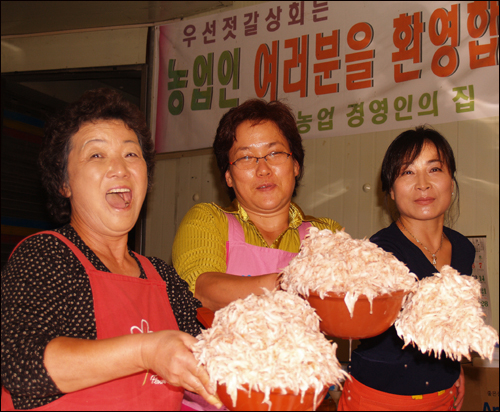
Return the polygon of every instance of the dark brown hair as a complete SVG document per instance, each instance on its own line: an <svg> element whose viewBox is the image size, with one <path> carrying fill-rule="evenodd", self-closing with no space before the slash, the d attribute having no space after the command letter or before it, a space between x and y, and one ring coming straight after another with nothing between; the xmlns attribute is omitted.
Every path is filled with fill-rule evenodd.
<svg viewBox="0 0 500 412"><path fill-rule="evenodd" d="M154 144L144 116L138 107L126 100L119 92L106 88L101 88L85 92L80 99L69 105L52 117L46 122L44 140L38 163L41 173L42 184L48 195L47 205L49 213L58 224L64 224L69 222L71 214L70 200L61 194L61 190L68 181L67 165L69 154L72 148L72 138L84 124L105 120L122 120L127 127L136 133L147 166L148 176L148 189L151 188L154 170L155 155Z"/></svg>
<svg viewBox="0 0 500 412"><path fill-rule="evenodd" d="M221 181L226 187L231 201L236 197L233 188L228 187L225 178L225 174L229 166L229 152L232 147L236 137L236 130L239 125L248 120L254 125L269 121L273 122L279 129L288 142L293 159L298 163L300 169L299 173L295 178L295 185L293 195L296 196L296 190L303 175L304 151L302 144L302 139L297 128L295 117L289 106L282 102L278 101L267 102L260 99L249 99L240 105L229 110L220 120L213 145L214 154L215 154L220 175Z"/></svg>
<svg viewBox="0 0 500 412"><path fill-rule="evenodd" d="M456 178L456 166L454 154L452 149L445 137L435 130L425 125L406 131L397 136L387 149L382 165L381 174L382 190L385 194L386 203L390 197L390 193L397 178L401 173L404 166L411 164L420 154L425 144L431 144L435 146L440 160L448 169L455 184L455 189L456 195L452 203L452 206L456 201L458 207L459 199L459 187Z"/></svg>

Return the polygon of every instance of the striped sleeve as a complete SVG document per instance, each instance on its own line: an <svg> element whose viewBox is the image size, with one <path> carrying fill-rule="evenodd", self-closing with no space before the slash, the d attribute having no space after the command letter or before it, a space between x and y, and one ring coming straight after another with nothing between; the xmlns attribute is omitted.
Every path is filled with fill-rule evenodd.
<svg viewBox="0 0 500 412"><path fill-rule="evenodd" d="M194 294L196 281L201 274L207 272L226 272L226 247L228 227L227 219L223 212L212 204L200 203L192 207L182 220L174 240L172 252L172 259L173 265L179 276L188 283L190 291Z"/></svg>

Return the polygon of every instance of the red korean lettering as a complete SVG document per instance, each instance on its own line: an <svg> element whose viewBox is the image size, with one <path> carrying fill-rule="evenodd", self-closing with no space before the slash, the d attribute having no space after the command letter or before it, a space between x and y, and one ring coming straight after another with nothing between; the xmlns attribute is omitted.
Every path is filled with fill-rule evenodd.
<svg viewBox="0 0 500 412"><path fill-rule="evenodd" d="M292 2L289 6L289 16L291 20L288 23L288 25L297 24L303 25L304 23L304 1L299 1L301 2Z"/></svg>
<svg viewBox="0 0 500 412"><path fill-rule="evenodd" d="M443 8L436 9L431 15L429 23L429 37L433 45L440 46L433 56L431 64L431 68L434 74L440 77L449 77L458 69L459 63L459 59L458 52L456 48L459 44L460 37L459 28L459 5L453 4L450 11ZM450 45L445 44L449 39Z"/></svg>
<svg viewBox="0 0 500 412"><path fill-rule="evenodd" d="M258 49L256 54L254 66L254 87L256 94L259 98L265 97L270 87L270 100L277 100L278 65L278 41L273 41L271 51L266 43L261 44Z"/></svg>
<svg viewBox="0 0 500 412"><path fill-rule="evenodd" d="M363 23L358 23L352 26L348 33L347 39L347 43L350 48L357 51L353 53L346 53L345 57L346 61L346 86L347 90L354 90L373 87L373 59L375 56L375 50L363 50L370 46L374 36L373 27L364 21ZM361 39L359 36L360 33L364 35Z"/></svg>
<svg viewBox="0 0 500 412"><path fill-rule="evenodd" d="M245 20L244 21L244 30L245 36L249 36L256 35L257 33L257 23L259 15L257 11L256 11L252 13L247 13L243 16L247 19Z"/></svg>
<svg viewBox="0 0 500 412"><path fill-rule="evenodd" d="M285 49L291 49L292 53L292 57L284 61L284 80L283 89L285 93L300 91L300 97L307 97L307 83L308 49L308 35L304 35L299 38L294 38L285 40ZM299 76L299 80L292 82L292 69L298 69Z"/></svg>
<svg viewBox="0 0 500 412"><path fill-rule="evenodd" d="M313 1L312 13L313 15L313 22L323 21L328 19L327 15L321 16L318 15L321 13L328 12L328 2L326 1L322 2L318 1Z"/></svg>
<svg viewBox="0 0 500 412"><path fill-rule="evenodd" d="M231 16L233 17L224 18L223 20L225 24L224 25L222 30L224 31L227 30L227 34L223 37L224 41L226 40L230 37L235 40L236 36L234 33L235 29L236 31L237 20L236 16Z"/></svg>
<svg viewBox="0 0 500 412"><path fill-rule="evenodd" d="M415 63L421 63L422 59L422 34L424 30L424 25L422 22L422 13L418 12L409 17L407 14L400 14L399 17L393 20L393 42L398 51L392 53L392 62L394 63L411 60ZM413 70L403 71L403 63L394 64L394 79L396 83L417 79L421 77L421 69Z"/></svg>
<svg viewBox="0 0 500 412"><path fill-rule="evenodd" d="M206 22L205 30L201 33L204 37L204 44L208 44L213 43L215 42L216 28L216 21L214 20L211 22Z"/></svg>
<svg viewBox="0 0 500 412"><path fill-rule="evenodd" d="M268 15L265 19L266 23L268 20L269 22L266 27L269 32L273 32L279 29L280 27L280 17L282 10L283 9L279 6L278 6L275 14L273 9L271 8L270 7Z"/></svg>
<svg viewBox="0 0 500 412"><path fill-rule="evenodd" d="M467 21L467 28L469 35L474 39L468 43L469 49L470 69L477 69L483 67L494 66L499 64L498 59L498 38L499 32L498 27L499 9L499 5L497 1L490 2L488 1L475 1L467 5L467 10L468 14ZM480 40L486 40L489 36L489 42L480 44Z"/></svg>
<svg viewBox="0 0 500 412"><path fill-rule="evenodd" d="M321 33L316 34L315 57L319 62L314 64L313 69L315 76L315 95L321 95L339 92L339 83L323 84L324 79L331 79L333 71L340 69L339 48L339 30L333 30L331 36L325 36Z"/></svg>
<svg viewBox="0 0 500 412"><path fill-rule="evenodd" d="M197 38L193 35L196 31L196 27L193 25L189 25L185 27L183 32L186 37L186 38L183 39L183 41L188 43L188 47L192 46L191 45L191 42Z"/></svg>

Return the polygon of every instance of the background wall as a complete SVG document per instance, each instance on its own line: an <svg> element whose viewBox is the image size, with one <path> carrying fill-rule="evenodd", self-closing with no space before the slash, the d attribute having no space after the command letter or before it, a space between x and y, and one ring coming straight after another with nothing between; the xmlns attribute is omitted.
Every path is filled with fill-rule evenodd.
<svg viewBox="0 0 500 412"><path fill-rule="evenodd" d="M149 64L147 52L147 32L149 26L179 18L192 18L255 4L261 1L145 2L30 2L30 7L26 7L20 2L2 2L1 72L6 73L71 69ZM403 129L380 133L374 133L305 141L306 157L304 178L295 201L309 214L330 217L340 222L353 237L363 238L390 224L382 203L378 179L382 157L390 143ZM458 166L458 179L461 191L461 215L454 228L465 235L486 235L489 285L492 298L493 326L498 329L499 298L498 242L499 168L498 159L499 131L498 117L479 120L456 122L433 126L448 138L455 152ZM226 205L228 200L221 186L211 149L199 151L158 155L155 185L147 199L145 251L147 255L156 255L170 262L170 252L176 229L185 213L196 203L212 201ZM76 12L74 7L84 7ZM39 92L48 92L38 87Z"/></svg>
<svg viewBox="0 0 500 412"><path fill-rule="evenodd" d="M333 218L343 225L348 233L357 238L368 237L389 224L391 220L385 209L379 181L381 165L386 149L396 136L406 129L400 129L387 132L371 133L324 139L305 140L305 174L295 200L307 214ZM499 177L498 151L499 147L499 118L484 119L441 124L432 126L448 139L454 151L457 163L457 178L460 188L460 216L454 228L466 236L486 235L487 239L487 262L490 294L492 298L492 325L498 329L499 285L498 258L499 197L498 193ZM146 227L146 254L160 257L170 263L172 245L175 233L185 213L197 202L215 202L221 205L227 205L229 200L219 180L219 175L211 149L190 152L158 155L154 187L147 200Z"/></svg>

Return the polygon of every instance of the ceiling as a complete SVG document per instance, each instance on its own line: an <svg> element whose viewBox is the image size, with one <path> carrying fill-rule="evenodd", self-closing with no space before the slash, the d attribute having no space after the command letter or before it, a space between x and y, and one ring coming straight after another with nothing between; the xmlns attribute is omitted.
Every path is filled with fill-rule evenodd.
<svg viewBox="0 0 500 412"><path fill-rule="evenodd" d="M1 1L1 36L8 36L78 30L103 27L125 26L141 24L150 24L188 17L193 15L218 9L232 5L233 1Z"/></svg>
<svg viewBox="0 0 500 412"><path fill-rule="evenodd" d="M1 37L29 36L46 33L75 31L122 26L143 25L151 25L212 11L232 5L233 1L1 1ZM141 70L98 71L94 70L74 71L57 70L53 73L29 74L10 74L1 78L8 77L10 87L15 89L18 94L29 94L30 97L43 95L45 99L51 99L55 102L70 102L75 100L86 90L105 86L117 89L136 105L140 106L141 86ZM23 90L22 87L28 87L31 91Z"/></svg>

